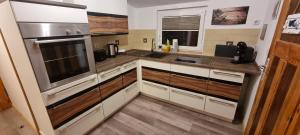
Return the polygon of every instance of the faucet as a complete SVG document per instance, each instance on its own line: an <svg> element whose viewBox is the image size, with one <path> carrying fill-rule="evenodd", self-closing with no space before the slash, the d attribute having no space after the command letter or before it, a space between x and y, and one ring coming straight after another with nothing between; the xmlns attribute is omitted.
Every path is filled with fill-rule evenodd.
<svg viewBox="0 0 300 135"><path fill-rule="evenodd" d="M156 39L152 38L151 50L152 54L154 52L155 44L155 40Z"/></svg>

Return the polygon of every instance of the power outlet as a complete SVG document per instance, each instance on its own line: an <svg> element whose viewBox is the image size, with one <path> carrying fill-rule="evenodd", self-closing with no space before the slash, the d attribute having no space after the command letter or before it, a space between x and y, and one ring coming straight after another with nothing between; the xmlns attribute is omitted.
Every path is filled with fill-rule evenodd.
<svg viewBox="0 0 300 135"><path fill-rule="evenodd" d="M147 38L143 38L143 43L147 43Z"/></svg>

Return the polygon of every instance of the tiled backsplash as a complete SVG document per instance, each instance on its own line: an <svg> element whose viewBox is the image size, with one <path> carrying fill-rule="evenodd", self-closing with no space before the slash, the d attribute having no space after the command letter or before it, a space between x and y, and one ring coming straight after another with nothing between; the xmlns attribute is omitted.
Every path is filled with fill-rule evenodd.
<svg viewBox="0 0 300 135"><path fill-rule="evenodd" d="M235 45L240 41L243 41L247 43L247 45L255 47L256 44L259 36L260 30L261 29L207 29L205 33L203 53L205 55L210 55L210 56L214 55L215 48L216 44L226 44L226 41L233 41ZM92 38L93 42L95 48L105 48L107 43L110 43L116 41L114 40L119 40L120 45L120 48L128 50L133 49L149 50L151 49L152 39L156 37L156 30L129 30L129 34L128 35L124 35L106 36L94 37ZM144 43L143 40L145 38L147 39L147 43Z"/></svg>

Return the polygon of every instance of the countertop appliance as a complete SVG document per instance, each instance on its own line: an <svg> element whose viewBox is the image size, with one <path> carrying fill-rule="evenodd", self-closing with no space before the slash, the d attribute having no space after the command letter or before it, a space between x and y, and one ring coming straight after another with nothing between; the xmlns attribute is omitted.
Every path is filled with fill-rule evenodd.
<svg viewBox="0 0 300 135"><path fill-rule="evenodd" d="M250 63L255 61L256 53L254 52L254 48L252 47L248 47L246 43L244 42L238 42L236 51L235 55L239 58L236 59L236 57L232 62L232 63L239 64L246 63Z"/></svg>
<svg viewBox="0 0 300 135"><path fill-rule="evenodd" d="M40 88L41 92L44 92L52 89L56 87L64 85L91 75L96 73L95 68L95 62L93 54L93 50L91 40L88 24L82 23L78 24L60 23L19 23L20 30L25 43L26 48Z"/></svg>
<svg viewBox="0 0 300 135"><path fill-rule="evenodd" d="M107 49L108 53L108 56L112 57L116 57L118 54L119 48L117 44L107 44L108 50Z"/></svg>
<svg viewBox="0 0 300 135"><path fill-rule="evenodd" d="M96 49L98 50L94 50L94 57L96 62L100 62L105 60L107 58L106 51L105 49Z"/></svg>

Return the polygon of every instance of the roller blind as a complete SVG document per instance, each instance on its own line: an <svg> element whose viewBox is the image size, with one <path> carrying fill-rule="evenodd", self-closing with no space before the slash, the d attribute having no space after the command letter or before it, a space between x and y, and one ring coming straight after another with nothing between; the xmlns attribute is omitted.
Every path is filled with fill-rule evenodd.
<svg viewBox="0 0 300 135"><path fill-rule="evenodd" d="M200 21L201 17L199 16L178 16L176 17L166 17L162 18L162 30L199 30L200 25Z"/></svg>

